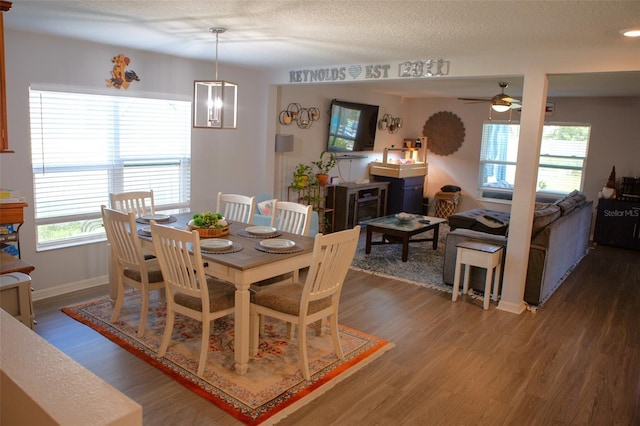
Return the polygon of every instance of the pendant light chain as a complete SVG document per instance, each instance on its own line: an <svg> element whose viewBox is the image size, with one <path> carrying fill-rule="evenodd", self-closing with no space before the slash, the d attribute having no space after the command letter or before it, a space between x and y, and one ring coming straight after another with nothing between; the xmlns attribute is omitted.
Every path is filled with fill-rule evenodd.
<svg viewBox="0 0 640 426"><path fill-rule="evenodd" d="M216 45L215 66L215 80L218 80L218 51L219 33L223 33L227 30L225 28L217 27L213 27L209 29L210 32L215 33L216 37Z"/></svg>

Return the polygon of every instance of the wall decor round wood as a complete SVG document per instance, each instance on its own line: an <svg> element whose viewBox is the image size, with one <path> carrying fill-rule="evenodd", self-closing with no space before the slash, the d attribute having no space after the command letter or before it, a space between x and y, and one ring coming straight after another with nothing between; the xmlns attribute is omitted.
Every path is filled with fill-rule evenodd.
<svg viewBox="0 0 640 426"><path fill-rule="evenodd" d="M435 154L446 156L452 154L460 148L464 140L465 134L465 128L463 122L456 114L446 111L442 111L434 114L427 120L423 128L423 135L427 137L427 146L428 150Z"/></svg>

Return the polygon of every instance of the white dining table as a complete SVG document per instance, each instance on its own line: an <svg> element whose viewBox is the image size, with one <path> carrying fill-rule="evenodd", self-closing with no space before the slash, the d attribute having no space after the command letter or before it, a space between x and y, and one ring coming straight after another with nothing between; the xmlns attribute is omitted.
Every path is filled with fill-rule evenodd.
<svg viewBox="0 0 640 426"><path fill-rule="evenodd" d="M235 302L234 368L237 373L245 374L249 367L249 341L250 285L257 282L292 272L310 266L313 250L314 238L288 233L283 233L278 237L292 240L300 250L292 253L268 253L254 248L262 239L245 235L244 229L252 225L238 222L230 224L230 234L222 237L241 245L243 249L234 253L218 254L202 252L202 257L205 264L205 274L233 283L236 287ZM166 225L186 230L186 225L192 216L191 212L173 215L177 220ZM151 237L141 235L142 246L145 253L153 253L153 246ZM113 299L117 293L117 283L116 279L110 279L111 287L110 295ZM145 225L140 223L137 229L142 229Z"/></svg>

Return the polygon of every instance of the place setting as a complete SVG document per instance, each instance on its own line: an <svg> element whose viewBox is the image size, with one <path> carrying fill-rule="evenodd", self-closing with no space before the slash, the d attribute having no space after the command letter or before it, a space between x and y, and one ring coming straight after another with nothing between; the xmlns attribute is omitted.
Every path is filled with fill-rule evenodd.
<svg viewBox="0 0 640 426"><path fill-rule="evenodd" d="M282 235L282 231L277 230L275 227L267 226L250 226L242 230L238 231L238 235L243 237L250 238L263 238L261 239L270 238L275 238Z"/></svg>
<svg viewBox="0 0 640 426"><path fill-rule="evenodd" d="M212 254L226 254L233 253L241 251L244 247L240 243L234 242L230 240L222 238L213 238L209 239L201 239L200 244L200 248L203 253Z"/></svg>
<svg viewBox="0 0 640 426"><path fill-rule="evenodd" d="M151 220L155 220L158 223L164 224L168 223L172 223L176 221L176 217L171 215L161 214L145 214L135 219L137 223L146 224L150 224Z"/></svg>
<svg viewBox="0 0 640 426"><path fill-rule="evenodd" d="M300 246L296 245L294 241L286 239L276 238L272 238L263 240L255 244L255 249L263 252L275 254L282 254L295 253L304 249Z"/></svg>

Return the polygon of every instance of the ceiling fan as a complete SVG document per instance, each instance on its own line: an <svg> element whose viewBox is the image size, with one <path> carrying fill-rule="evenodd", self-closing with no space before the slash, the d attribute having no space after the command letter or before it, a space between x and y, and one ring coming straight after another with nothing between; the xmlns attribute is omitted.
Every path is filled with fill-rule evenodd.
<svg viewBox="0 0 640 426"><path fill-rule="evenodd" d="M457 98L461 100L473 102L490 102L493 110L497 112L505 112L510 109L516 109L521 108L521 101L517 99L511 97L505 94L504 91L508 86L508 82L499 82L499 86L502 90L501 93L494 96L490 99L466 98Z"/></svg>

